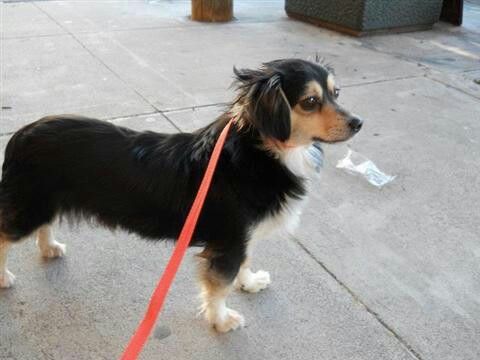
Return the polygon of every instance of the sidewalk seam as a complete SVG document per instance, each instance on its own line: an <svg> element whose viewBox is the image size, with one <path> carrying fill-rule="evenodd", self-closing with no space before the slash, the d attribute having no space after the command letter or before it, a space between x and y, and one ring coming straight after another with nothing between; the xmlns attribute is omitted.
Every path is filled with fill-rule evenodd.
<svg viewBox="0 0 480 360"><path fill-rule="evenodd" d="M101 29L98 31L94 31L80 30L75 32L79 35L92 35L104 33L111 33L122 32L137 31L160 30L174 30L186 27L190 28L209 29L209 23L200 23L190 24L186 22L184 23L174 24L166 26L151 26L116 29ZM67 33L55 33L39 35L21 35L1 37L1 39L9 40L10 39L17 39L51 37L72 34L69 30L62 26L60 27ZM238 23L242 25L280 23L286 20L283 19L278 20L251 21L247 20L234 20L230 23L224 25L225 27L234 26ZM28 0L17 1L20 2L31 3L45 14L58 25L61 25L40 7L36 6L36 1ZM0 4L9 4L4 2L0 0Z"/></svg>
<svg viewBox="0 0 480 360"><path fill-rule="evenodd" d="M312 259L339 285L352 297L354 301L360 304L367 312L373 316L378 323L389 332L392 336L396 338L398 342L402 345L413 358L417 360L423 360L420 354L404 339L389 325L381 318L379 314L372 309L352 290L341 280L320 260L311 252L310 252L306 246L302 244L300 240L294 236L290 236L294 243L296 243L302 250L306 252L308 256Z"/></svg>
<svg viewBox="0 0 480 360"><path fill-rule="evenodd" d="M179 128L164 112L160 111L159 114L176 129L181 133L184 133L184 131Z"/></svg>
<svg viewBox="0 0 480 360"><path fill-rule="evenodd" d="M161 110L163 113L167 113L183 111L190 110L194 111L197 109L219 106L226 106L230 104L227 102L220 102L218 103L204 104L198 105L188 106L176 108L169 108Z"/></svg>
<svg viewBox="0 0 480 360"><path fill-rule="evenodd" d="M434 78L430 77L427 73L424 77L430 80L438 83L450 89L452 89L460 92L465 95L466 95L476 100L480 100L480 96L477 96L470 93L460 88L453 85L447 83L441 80ZM479 88L480 90L480 85Z"/></svg>
<svg viewBox="0 0 480 360"><path fill-rule="evenodd" d="M402 76L391 78L375 80L358 83L354 83L347 85L343 85L342 88L349 88L375 84L383 83L388 82L405 80L426 77L424 76L426 75L423 74L419 75L410 75Z"/></svg>
<svg viewBox="0 0 480 360"><path fill-rule="evenodd" d="M155 115L159 115L171 125L178 131L181 133L184 132L175 124L161 111L157 110L152 112L134 114L132 115L126 115L118 116L107 118L102 118L101 120L110 122L115 123L115 121L125 119L133 118L141 116Z"/></svg>
<svg viewBox="0 0 480 360"><path fill-rule="evenodd" d="M109 121L114 122L118 120L133 118L142 116L155 115L160 115L174 127L178 131L184 133L168 116L168 114L173 112L191 110L195 111L196 109L203 108L213 107L217 106L226 105L229 103L213 103L211 104L206 104L184 107L168 109L166 110L154 109L154 111L148 112L144 112L132 114L128 114L109 117L99 117L100 120L105 121ZM15 131L9 132L0 132L0 138L13 135Z"/></svg>
<svg viewBox="0 0 480 360"><path fill-rule="evenodd" d="M142 116L155 115L160 115L164 118L170 122L168 118L160 111L154 110L156 111L131 114L115 116L111 117L100 117L97 119L104 121L114 122L118 120L120 120L138 117ZM13 135L16 131L11 131L9 132L0 132L0 138ZM181 132L179 128L175 126L175 129Z"/></svg>
<svg viewBox="0 0 480 360"><path fill-rule="evenodd" d="M13 130L12 132L10 132L0 133L0 138L10 136L14 134Z"/></svg>
<svg viewBox="0 0 480 360"><path fill-rule="evenodd" d="M392 51L377 49L373 44L365 43L361 43L361 47L374 52L392 57L410 64L416 65L424 70L424 76L427 76L429 70L436 70L442 73L448 73L448 72L441 70L433 68L427 64L422 61L424 60L419 59L411 58L403 54L399 54ZM462 70L458 73L465 73L477 71L480 71L480 67L470 68L472 69Z"/></svg>

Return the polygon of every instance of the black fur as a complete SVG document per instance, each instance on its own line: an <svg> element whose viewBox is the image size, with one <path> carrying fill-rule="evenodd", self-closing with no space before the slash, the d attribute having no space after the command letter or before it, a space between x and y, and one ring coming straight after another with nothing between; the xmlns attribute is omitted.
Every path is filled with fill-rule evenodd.
<svg viewBox="0 0 480 360"><path fill-rule="evenodd" d="M283 97L281 86L281 76L277 73L268 73L260 71L244 70L238 70L234 68L234 72L241 84L240 86L249 90L244 93L249 100L246 110L255 128L266 137L274 138L281 141L288 139L290 135L290 110L289 105Z"/></svg>
<svg viewBox="0 0 480 360"><path fill-rule="evenodd" d="M75 116L64 115L44 118L19 130L7 145L0 188L1 231L14 241L27 236L43 224L51 222L57 214L80 214L94 217L111 228L120 227L149 239L176 238L192 203L215 141L227 120L227 116L192 134L180 134L168 135L151 132L137 132L102 121ZM304 193L301 181L267 152L258 148L259 138L256 130L239 131L234 127L230 133L219 161L218 167L194 236L193 245L205 245L214 251L218 270L231 277L244 259L248 227L266 216L279 210L286 196L298 197Z"/></svg>

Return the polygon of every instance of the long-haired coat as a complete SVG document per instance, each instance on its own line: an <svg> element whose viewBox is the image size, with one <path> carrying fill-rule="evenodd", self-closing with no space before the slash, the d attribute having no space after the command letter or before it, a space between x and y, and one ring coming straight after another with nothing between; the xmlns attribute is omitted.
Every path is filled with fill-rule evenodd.
<svg viewBox="0 0 480 360"><path fill-rule="evenodd" d="M305 151L314 141L330 143L347 140L361 129L362 121L337 104L338 90L331 72L321 65L295 59L268 62L257 70L235 70L239 94L228 110L213 123L193 133L163 134L148 131L138 132L102 121L73 115L48 116L22 128L12 137L6 148L0 190L0 288L13 285L14 275L6 269L7 252L10 245L35 233L42 256L50 257L63 256L66 246L54 240L50 225L57 216L66 215L94 218L110 228L121 228L151 240L176 239L191 205L215 142L220 132L230 118L236 117L237 121L229 133L191 245L205 247L200 254L200 278L205 318L221 333L243 326L244 320L240 314L226 306L226 298L234 284L247 292L257 292L270 284L270 275L265 271L251 272L249 265L249 244L257 238L267 236L273 229L293 228L298 219L302 203L308 192L309 178L313 171Z"/></svg>

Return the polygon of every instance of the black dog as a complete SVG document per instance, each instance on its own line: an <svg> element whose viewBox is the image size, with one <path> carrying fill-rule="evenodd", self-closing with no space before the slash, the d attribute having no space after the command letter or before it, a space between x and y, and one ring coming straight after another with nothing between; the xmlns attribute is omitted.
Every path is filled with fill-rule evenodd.
<svg viewBox="0 0 480 360"><path fill-rule="evenodd" d="M291 229L298 220L302 203L307 194L310 176L313 171L305 151L315 141L332 143L347 140L361 129L362 121L341 108L336 102L339 91L329 70L320 65L300 60L290 59L268 62L259 70L235 70L239 94L227 112L208 126L195 132L170 135L135 131L98 120L69 115L45 117L19 130L7 145L0 188L0 287L10 287L15 277L6 269L6 256L10 244L36 233L42 255L48 257L63 256L66 247L52 238L50 225L56 217L62 215L92 217L110 228L122 228L153 240L177 237L196 192L216 139L228 120L235 116L238 120L231 130L219 161L218 167L195 233L192 245L202 246L200 273L204 311L207 319L218 331L225 332L243 325L243 316L226 307L225 300L234 282L245 291L256 292L270 284L270 275L263 271L253 273L248 266L249 246L254 239L265 236L277 228Z"/></svg>

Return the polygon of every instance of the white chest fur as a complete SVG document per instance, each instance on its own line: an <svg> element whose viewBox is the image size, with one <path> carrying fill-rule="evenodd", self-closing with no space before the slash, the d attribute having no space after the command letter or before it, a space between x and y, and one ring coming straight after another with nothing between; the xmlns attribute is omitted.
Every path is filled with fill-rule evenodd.
<svg viewBox="0 0 480 360"><path fill-rule="evenodd" d="M300 216L307 200L312 178L317 175L316 169L317 165L312 158L308 147L299 147L287 150L281 153L279 158L291 172L304 179L306 188L306 195L300 199L291 198L287 198L280 211L273 215L267 217L255 225L251 230L251 240L255 241L257 239L267 237L279 232L282 233L292 234L300 222Z"/></svg>

